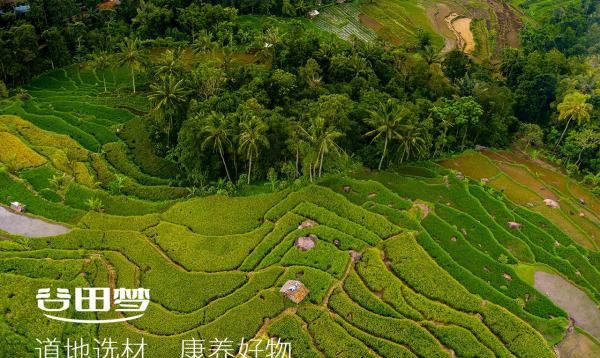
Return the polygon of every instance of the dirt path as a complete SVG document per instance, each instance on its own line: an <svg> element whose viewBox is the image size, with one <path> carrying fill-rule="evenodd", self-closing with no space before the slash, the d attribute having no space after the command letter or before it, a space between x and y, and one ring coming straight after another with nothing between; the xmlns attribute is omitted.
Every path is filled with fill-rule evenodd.
<svg viewBox="0 0 600 358"><path fill-rule="evenodd" d="M49 223L42 220L15 213L9 210L4 207L0 206L0 229L14 235L19 235L29 237L44 237L60 235L69 232L70 229L61 225Z"/></svg>
<svg viewBox="0 0 600 358"><path fill-rule="evenodd" d="M558 306L565 310L569 315L577 326L582 328L596 338L600 338L600 311L594 301L583 291L567 281L560 276L544 272L539 271L534 274L535 288L546 295Z"/></svg>

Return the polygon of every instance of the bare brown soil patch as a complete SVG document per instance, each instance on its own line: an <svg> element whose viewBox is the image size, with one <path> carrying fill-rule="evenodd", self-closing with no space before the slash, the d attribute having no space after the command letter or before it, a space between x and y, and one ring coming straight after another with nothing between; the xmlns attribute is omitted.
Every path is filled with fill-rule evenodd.
<svg viewBox="0 0 600 358"><path fill-rule="evenodd" d="M377 32L383 29L384 25L380 23L376 20L369 16L363 13L359 14L359 19L362 24L372 29Z"/></svg>
<svg viewBox="0 0 600 358"><path fill-rule="evenodd" d="M461 17L453 21L451 25L456 31L461 40L458 43L462 43L462 47L463 51L467 53L471 53L475 48L475 43L473 34L470 28L472 20L468 18Z"/></svg>

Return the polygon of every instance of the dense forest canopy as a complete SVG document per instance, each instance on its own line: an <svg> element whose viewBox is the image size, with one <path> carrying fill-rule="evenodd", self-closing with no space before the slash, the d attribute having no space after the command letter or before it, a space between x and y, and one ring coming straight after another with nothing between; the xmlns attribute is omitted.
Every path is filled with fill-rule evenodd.
<svg viewBox="0 0 600 358"><path fill-rule="evenodd" d="M544 149L547 158L564 165L570 173L585 176L587 181L598 186L600 165L600 10L597 1L585 0L560 8L548 19L528 23L520 32L521 48L506 48L500 58L475 59L457 49L442 55L426 34L402 45L340 40L313 28L303 15L317 4L310 0L126 1L115 7L99 7L97 0L80 3L70 0L30 0L30 11L18 15L7 8L0 18L0 95L9 96L5 87L18 88L39 73L74 63L88 64L98 70L125 65L131 70L132 92L142 92L152 103L147 122L157 153L179 164L185 174L181 178L191 184L222 178L239 183L281 175L292 179L301 176L308 179L352 165L365 165L374 168L445 155L480 145L503 148L517 140L525 150L535 148L533 155Z"/></svg>

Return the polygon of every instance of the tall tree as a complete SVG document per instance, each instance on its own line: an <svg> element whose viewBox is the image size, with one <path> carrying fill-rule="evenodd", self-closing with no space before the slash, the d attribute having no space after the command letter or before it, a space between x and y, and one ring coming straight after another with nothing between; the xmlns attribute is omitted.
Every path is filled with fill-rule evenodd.
<svg viewBox="0 0 600 358"><path fill-rule="evenodd" d="M204 54L208 52L213 49L215 45L213 41L214 37L213 33L205 30L203 30L197 34L197 36L192 43L191 46L192 51L196 54Z"/></svg>
<svg viewBox="0 0 600 358"><path fill-rule="evenodd" d="M156 76L173 76L177 78L183 77L184 70L184 66L182 62L183 48L177 48L173 49L167 49L162 55L155 69Z"/></svg>
<svg viewBox="0 0 600 358"><path fill-rule="evenodd" d="M411 121L411 122L404 124L401 128L398 138L400 145L399 150L401 154L400 159L400 163L411 158L417 157L419 155L425 150L426 144L426 138L427 134L424 128L420 124L415 121Z"/></svg>
<svg viewBox="0 0 600 358"><path fill-rule="evenodd" d="M50 61L52 70L57 66L61 66L67 64L69 61L69 57L70 55L64 38L60 30L56 27L51 27L42 33L42 37L46 43L46 52Z"/></svg>
<svg viewBox="0 0 600 358"><path fill-rule="evenodd" d="M104 89L105 94L107 91L106 77L105 70L111 66L112 62L112 58L107 52L103 51L95 54L91 64L97 75L99 71L101 73Z"/></svg>
<svg viewBox="0 0 600 358"><path fill-rule="evenodd" d="M185 85L184 79L178 79L171 75L162 75L157 82L150 84L150 92L148 96L153 105L151 112L163 123L167 126L168 145L170 146L170 141L173 128L176 117L182 110L183 105L187 102L188 91Z"/></svg>
<svg viewBox="0 0 600 358"><path fill-rule="evenodd" d="M534 145L543 145L543 132L539 125L532 123L521 123L519 127L519 131L518 136L520 141L525 143L524 151L527 151L528 147L533 144Z"/></svg>
<svg viewBox="0 0 600 358"><path fill-rule="evenodd" d="M220 156L228 178L231 183L232 181L224 155L226 149L232 146L231 138L232 132L226 117L221 113L213 112L207 116L206 121L202 128L202 133L205 138L202 143L202 149L212 145L214 151L218 152Z"/></svg>
<svg viewBox="0 0 600 358"><path fill-rule="evenodd" d="M299 167L301 147L304 142L305 138L302 131L302 123L296 120L294 120L289 122L288 129L288 136L287 143L290 148L294 151L295 155L295 175L297 178L300 174Z"/></svg>
<svg viewBox="0 0 600 358"><path fill-rule="evenodd" d="M344 153L342 149L336 142L339 138L343 137L343 133L338 130L333 124L328 124L323 117L315 117L310 122L308 130L303 130L306 136L316 153L315 162L312 170L316 173L316 167L319 167L318 176L322 177L322 171L325 155L331 152L335 154L339 154Z"/></svg>
<svg viewBox="0 0 600 358"><path fill-rule="evenodd" d="M146 58L144 51L140 47L140 42L138 38L130 38L126 37L120 45L119 63L122 65L126 65L130 68L133 88L133 93L136 93L136 89L135 72L140 70L145 62Z"/></svg>
<svg viewBox="0 0 600 358"><path fill-rule="evenodd" d="M266 133L269 127L257 117L252 117L251 119L240 122L241 132L239 136L239 149L240 153L246 153L246 158L249 162L248 171L248 184L250 184L252 169L252 163L254 158L258 158L260 148L269 148L269 141L266 135Z"/></svg>
<svg viewBox="0 0 600 358"><path fill-rule="evenodd" d="M558 121L567 121L567 122L563 131L553 150L556 151L556 149L562 140L572 120L576 120L577 124L581 124L589 121L591 117L591 113L593 109L593 105L587 102L589 97L580 92L576 91L566 95L561 103L557 107L559 114Z"/></svg>
<svg viewBox="0 0 600 358"><path fill-rule="evenodd" d="M372 142L383 139L384 146L381 158L378 167L380 171L385 157L387 155L389 142L399 137L399 128L401 124L401 119L404 114L402 108L395 103L391 98L389 100L380 104L377 111L370 111L370 116L364 121L373 129L365 134L366 136L373 137Z"/></svg>

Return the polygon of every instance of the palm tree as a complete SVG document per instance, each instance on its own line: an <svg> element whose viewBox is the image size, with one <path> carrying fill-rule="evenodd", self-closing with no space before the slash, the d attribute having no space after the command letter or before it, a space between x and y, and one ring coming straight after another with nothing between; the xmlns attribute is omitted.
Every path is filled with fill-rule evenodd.
<svg viewBox="0 0 600 358"><path fill-rule="evenodd" d="M248 175L248 184L250 184L252 169L252 162L253 158L258 158L259 152L259 147L269 148L269 140L265 134L269 127L263 121L253 116L251 119L240 123L241 131L239 138L239 149L240 153L246 152L246 156L249 162Z"/></svg>
<svg viewBox="0 0 600 358"><path fill-rule="evenodd" d="M231 178L224 155L224 151L232 145L230 138L232 134L228 121L222 113L213 112L206 118L206 122L201 131L205 137L202 143L202 148L204 149L210 145L212 145L214 150L220 154L229 181L232 181Z"/></svg>
<svg viewBox="0 0 600 358"><path fill-rule="evenodd" d="M106 82L105 75L104 71L110 67L112 59L108 53L104 51L95 54L91 63L94 70L94 72L101 71L104 88L104 92L107 93L107 87Z"/></svg>
<svg viewBox="0 0 600 358"><path fill-rule="evenodd" d="M288 130L289 130L287 143L295 152L295 163L296 177L298 177L300 173L299 169L300 149L301 146L304 141L302 130L302 126L300 122L292 119L288 126Z"/></svg>
<svg viewBox="0 0 600 358"><path fill-rule="evenodd" d="M372 142L383 138L384 142L383 152L378 166L378 170L381 170L382 164L387 153L388 149L388 145L391 140L399 136L398 132L403 112L391 99L381 103L377 111L370 111L370 117L364 121L374 129L364 134L369 137L373 137Z"/></svg>
<svg viewBox="0 0 600 358"><path fill-rule="evenodd" d="M439 51L437 51L434 47L427 45L429 46L425 46L422 52L422 55L427 64L430 65L441 62L441 56Z"/></svg>
<svg viewBox="0 0 600 358"><path fill-rule="evenodd" d="M442 118L440 121L439 126L441 130L440 131L439 141L443 144L441 144L440 152L443 153L444 149L447 142L447 136L448 130L454 126L454 124L450 118ZM438 149L437 146L435 150L433 156L435 157L437 153Z"/></svg>
<svg viewBox="0 0 600 358"><path fill-rule="evenodd" d="M213 39L214 37L212 33L204 30L198 34L196 38L191 45L191 48L194 54L204 54L210 51L214 46Z"/></svg>
<svg viewBox="0 0 600 358"><path fill-rule="evenodd" d="M183 104L187 101L188 90L185 86L185 81L182 79L178 80L172 75L162 75L157 82L151 84L148 97L153 104L152 112L162 121L167 123L168 146L170 144L170 140L173 123L174 118Z"/></svg>
<svg viewBox="0 0 600 358"><path fill-rule="evenodd" d="M322 170L325 154L332 152L338 154L342 153L343 151L335 141L344 135L332 125L328 125L323 117L317 117L312 119L308 131L302 129L314 149L316 149L316 154L314 168L315 171L318 164L319 170L319 178L322 174Z"/></svg>
<svg viewBox="0 0 600 358"><path fill-rule="evenodd" d="M568 120L562 133L553 150L554 152L562 140L572 120L576 120L577 124L581 124L589 121L591 117L591 113L593 109L593 105L586 102L589 97L580 92L576 91L566 95L564 98L562 103L558 104L557 108L559 112L559 117L557 118L561 121Z"/></svg>
<svg viewBox="0 0 600 358"><path fill-rule="evenodd" d="M130 68L131 72L133 91L133 93L136 93L135 75L135 71L139 71L145 61L145 54L140 48L140 42L138 38L132 39L126 37L119 47L121 51L119 61L121 65L126 65Z"/></svg>
<svg viewBox="0 0 600 358"><path fill-rule="evenodd" d="M426 141L426 134L424 128L415 123L409 123L401 127L402 129L398 139L400 143L400 147L399 149L401 153L400 160L401 164L405 159L409 159L418 155L425 149Z"/></svg>
<svg viewBox="0 0 600 358"><path fill-rule="evenodd" d="M160 60L156 69L156 76L166 75L170 75L174 76L179 77L183 71L183 65L181 59L183 53L183 49L179 48L174 49L167 49L163 54L161 60Z"/></svg>

